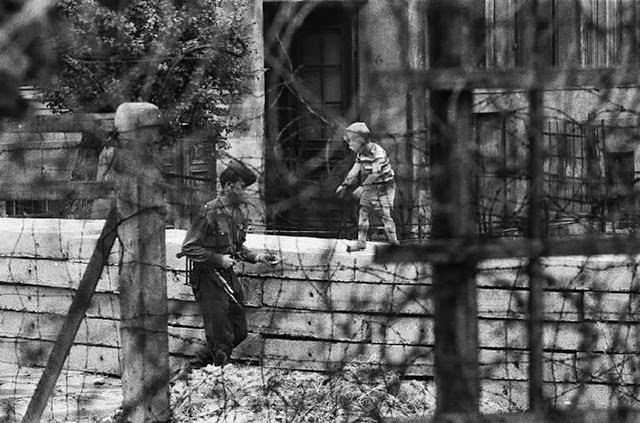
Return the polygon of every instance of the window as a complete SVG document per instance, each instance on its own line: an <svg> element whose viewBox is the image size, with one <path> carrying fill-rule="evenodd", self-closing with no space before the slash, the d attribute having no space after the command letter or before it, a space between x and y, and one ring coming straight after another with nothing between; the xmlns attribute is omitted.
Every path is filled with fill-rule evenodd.
<svg viewBox="0 0 640 423"><path fill-rule="evenodd" d="M606 197L606 206L609 219L614 220L626 220L630 217L635 217L633 196L634 178L634 152L605 152L605 159Z"/></svg>
<svg viewBox="0 0 640 423"><path fill-rule="evenodd" d="M581 66L585 67L612 66L628 63L635 60L639 37L638 12L639 7L636 1L628 0L539 0L540 13L546 23L542 43L546 46L544 58L546 65L559 66ZM523 65L527 54L524 48L526 23L524 16L527 0L485 0L486 43L485 60L486 66L490 68L505 68Z"/></svg>
<svg viewBox="0 0 640 423"><path fill-rule="evenodd" d="M343 5L317 6L303 20L286 47L286 35L272 29L285 12L293 19L304 16L305 6L286 4L265 5L265 28L266 108L267 155L266 160L266 193L268 229L282 233L291 232L333 237L345 235L346 223L352 217L344 217L344 203L335 197L334 190L348 170L347 150L336 131L329 123L340 117L348 118L354 89L352 28L355 11L347 2Z"/></svg>
<svg viewBox="0 0 640 423"><path fill-rule="evenodd" d="M637 49L638 33L638 6L636 1L626 0L579 0L578 5L578 10L581 17L580 24L580 49L581 65L586 66L612 66L627 63L635 59Z"/></svg>
<svg viewBox="0 0 640 423"><path fill-rule="evenodd" d="M22 217L26 216L33 217L42 217L61 216L65 208L65 202L61 201L37 200L22 200L18 201L5 201L5 211L7 216L12 217Z"/></svg>
<svg viewBox="0 0 640 423"><path fill-rule="evenodd" d="M478 193L478 217L479 233L484 236L512 236L521 232L523 228L524 215L527 187L527 180L521 170L526 166L526 145L518 134L523 130L521 120L513 113L480 113L475 115L475 134L478 151L478 173L476 177L476 186Z"/></svg>

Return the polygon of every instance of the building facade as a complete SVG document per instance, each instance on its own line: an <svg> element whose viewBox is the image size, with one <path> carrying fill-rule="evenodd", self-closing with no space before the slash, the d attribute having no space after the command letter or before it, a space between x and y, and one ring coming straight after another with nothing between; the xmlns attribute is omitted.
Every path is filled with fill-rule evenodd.
<svg viewBox="0 0 640 423"><path fill-rule="evenodd" d="M586 86L564 89L546 89L544 96L545 187L547 195L547 222L552 233L554 228L565 227L559 232L610 231L634 229L638 225L637 175L640 170L638 135L638 101L640 93L637 86L617 84L615 71L607 88ZM638 66L640 1L600 0L578 1L546 0L538 3L542 22L541 39L544 48L541 59L545 67L565 70L567 75L574 69L587 68L593 69ZM526 178L514 169L526 169L527 100L524 91L478 90L475 94L477 135L481 158L480 185L484 194L479 201L479 226L481 232L506 231L511 233L520 231L526 205ZM485 31L484 67L500 70L523 66L526 60L523 1L507 0L488 0L484 3Z"/></svg>
<svg viewBox="0 0 640 423"><path fill-rule="evenodd" d="M395 216L403 238L425 237L429 233L428 156L428 93L410 84L412 72L428 69L429 41L425 5L423 0L385 1L263 1L254 2L253 30L255 67L265 69L254 80L255 95L242 104L243 114L252 118L251 130L238 136L231 153L254 162L261 174L257 221L264 223L265 231L338 237L352 237L355 223L355 202L336 199L333 192L354 159L342 144L340 130L352 121L365 120L390 154L398 182ZM638 88L616 85L613 79L609 90L586 87L545 91L546 188L549 226L584 222L583 229L573 227L569 230L607 230L635 214L635 174L640 168L637 141ZM478 149L477 186L478 232L501 236L521 233L526 203L526 151L527 105L525 93L515 90L476 90L474 94L476 125L475 140ZM637 63L639 2L610 0L571 1L549 0L538 3L543 22L544 66L559 69L621 66ZM468 3L478 18L475 30L484 41L474 60L479 68L502 70L521 67L525 62L524 0L489 0Z"/></svg>
<svg viewBox="0 0 640 423"><path fill-rule="evenodd" d="M245 124L229 137L230 150L219 154L196 139L180 140L173 149L165 151L165 172L183 194L183 184L198 188L199 194L183 198L171 217L178 228L188 226L189 204L199 204L215 192L215 176L230 156L245 160L261 177L251 188L253 231L339 238L353 238L357 222L357 204L352 198L338 199L334 193L355 158L342 140L342 130L353 121L365 121L390 156L398 184L394 214L401 239L424 238L430 233L429 190L429 125L437 124L428 114L429 91L413 83L412 77L429 68L430 40L425 0L243 0L250 4L246 27L251 69L250 94L233 107ZM573 230L612 230L634 226L638 207L635 197L640 161L637 130L640 92L636 86L618 86L612 77L610 89L583 87L545 90L545 118L547 218L550 227L565 224ZM478 159L473 171L477 181L477 232L492 236L508 236L521 233L527 206L527 98L523 90L479 89L474 92L475 136L469 142L476 150ZM637 65L640 42L640 2L636 0L539 0L543 65L557 69L593 68ZM474 29L481 45L472 58L478 68L501 70L523 67L526 62L526 0L468 1L469 10L477 17ZM47 211L38 205L11 203L6 204L5 214ZM385 238L378 221L373 221L372 238ZM227 0L231 8L236 0Z"/></svg>
<svg viewBox="0 0 640 423"><path fill-rule="evenodd" d="M426 69L426 55L424 2L416 0L400 1L267 1L254 1L253 30L253 62L257 72L253 84L255 94L240 105L242 115L252 120L248 130L235 136L230 154L249 160L263 176L260 180L256 221L264 223L267 231L333 237L348 237L354 233L356 221L355 201L337 199L334 192L354 160L342 140L342 130L353 121L365 121L389 154L397 176L396 219L405 237L417 237L419 230L418 214L419 187L415 184L425 166L426 140L425 95L409 89L408 84L400 78L385 78L381 73L403 69Z"/></svg>

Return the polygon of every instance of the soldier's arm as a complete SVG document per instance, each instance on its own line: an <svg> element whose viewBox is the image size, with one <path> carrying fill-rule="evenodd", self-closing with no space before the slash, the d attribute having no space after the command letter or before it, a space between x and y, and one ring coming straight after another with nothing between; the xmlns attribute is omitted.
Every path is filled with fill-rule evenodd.
<svg viewBox="0 0 640 423"><path fill-rule="evenodd" d="M259 255L256 251L249 249L244 243L240 245L238 249L238 253L241 259L250 263L255 263L258 261Z"/></svg>
<svg viewBox="0 0 640 423"><path fill-rule="evenodd" d="M246 239L246 233L242 233L242 234L238 240L238 244L236 249L240 259L250 263L257 263L259 262L272 265L276 265L280 262L280 258L273 254L269 252L259 252L250 249L244 244Z"/></svg>

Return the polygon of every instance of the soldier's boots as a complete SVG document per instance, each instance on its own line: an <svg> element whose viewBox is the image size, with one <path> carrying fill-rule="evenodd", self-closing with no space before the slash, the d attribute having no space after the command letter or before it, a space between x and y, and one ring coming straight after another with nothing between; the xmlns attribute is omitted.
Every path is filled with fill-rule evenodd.
<svg viewBox="0 0 640 423"><path fill-rule="evenodd" d="M213 365L222 367L227 364L229 360L229 356L226 352L218 350L213 353Z"/></svg>

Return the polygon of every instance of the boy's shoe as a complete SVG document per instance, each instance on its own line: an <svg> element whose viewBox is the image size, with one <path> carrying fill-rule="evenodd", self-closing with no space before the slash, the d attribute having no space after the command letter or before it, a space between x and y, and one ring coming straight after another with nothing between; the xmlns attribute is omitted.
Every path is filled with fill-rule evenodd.
<svg viewBox="0 0 640 423"><path fill-rule="evenodd" d="M364 241L358 241L353 244L347 246L347 252L355 252L363 250L366 248L366 242Z"/></svg>

